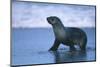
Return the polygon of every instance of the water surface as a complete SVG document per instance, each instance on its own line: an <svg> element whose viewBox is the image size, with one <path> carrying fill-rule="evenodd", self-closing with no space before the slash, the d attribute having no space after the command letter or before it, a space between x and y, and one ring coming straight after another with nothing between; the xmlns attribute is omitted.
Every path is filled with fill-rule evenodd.
<svg viewBox="0 0 100 67"><path fill-rule="evenodd" d="M53 45L54 39L55 38L53 32L51 28L13 28L12 31L12 65L20 65L35 64L42 64L57 63L73 62L86 61L92 61L96 60L95 57L95 28L86 28L82 29L86 32L88 39L87 48L86 52L83 53L78 50L79 51L71 52L69 51L69 47L67 46L65 46L61 44L59 47L58 51L54 52L51 51L51 52L47 50Z"/></svg>

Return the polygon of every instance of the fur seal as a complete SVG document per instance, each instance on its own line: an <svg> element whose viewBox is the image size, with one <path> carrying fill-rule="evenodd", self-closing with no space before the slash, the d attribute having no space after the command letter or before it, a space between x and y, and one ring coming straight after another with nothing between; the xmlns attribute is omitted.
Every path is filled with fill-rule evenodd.
<svg viewBox="0 0 100 67"><path fill-rule="evenodd" d="M87 36L85 32L81 29L73 27L64 27L64 26L59 18L55 16L49 16L51 17L47 17L47 19L48 23L52 25L55 37L55 40L53 46L48 50L51 51L56 51L61 43L65 45L69 46L71 51L75 51L76 50L75 45L78 45L80 48L80 50L85 51L86 49L87 40Z"/></svg>

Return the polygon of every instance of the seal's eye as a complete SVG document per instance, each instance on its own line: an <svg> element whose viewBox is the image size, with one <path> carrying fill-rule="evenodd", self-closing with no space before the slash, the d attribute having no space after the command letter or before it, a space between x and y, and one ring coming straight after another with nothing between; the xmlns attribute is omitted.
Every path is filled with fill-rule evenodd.
<svg viewBox="0 0 100 67"><path fill-rule="evenodd" d="M54 18L52 18L51 21L54 21Z"/></svg>

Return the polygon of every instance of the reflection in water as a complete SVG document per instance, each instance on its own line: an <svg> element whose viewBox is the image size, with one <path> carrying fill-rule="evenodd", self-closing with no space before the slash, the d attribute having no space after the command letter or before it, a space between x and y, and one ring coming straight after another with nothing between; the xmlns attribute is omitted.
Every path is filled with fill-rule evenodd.
<svg viewBox="0 0 100 67"><path fill-rule="evenodd" d="M74 62L87 61L94 61L95 59L95 50L94 49L92 50L88 49L90 50L85 51L87 52L76 51L70 52L72 51L65 50L51 51L45 51L35 52L37 53L33 52L28 52L25 54L24 55L22 54L15 56L14 55L15 60L16 60L18 61L13 62L13 65L16 65L14 66L19 65L27 65L34 64L32 65L37 64L46 64L57 63L61 63L68 62L66 63L70 62ZM19 60L17 60L18 58Z"/></svg>
<svg viewBox="0 0 100 67"><path fill-rule="evenodd" d="M87 56L86 52L76 51L72 52L64 51L57 51L53 52L50 52L54 55L55 63L69 62L80 61L86 61L87 60Z"/></svg>

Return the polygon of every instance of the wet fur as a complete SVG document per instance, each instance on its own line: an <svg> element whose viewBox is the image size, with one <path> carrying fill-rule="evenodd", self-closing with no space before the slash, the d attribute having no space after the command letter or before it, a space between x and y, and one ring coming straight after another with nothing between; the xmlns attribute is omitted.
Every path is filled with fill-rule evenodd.
<svg viewBox="0 0 100 67"><path fill-rule="evenodd" d="M54 16L49 17L47 19L48 23L52 25L55 36L55 40L53 46L48 50L52 51L56 51L61 43L65 45L70 47L70 51L75 51L76 50L75 45L78 45L80 48L80 50L85 51L86 50L87 38L86 34L82 29L71 27L64 27L64 26L59 18Z"/></svg>

